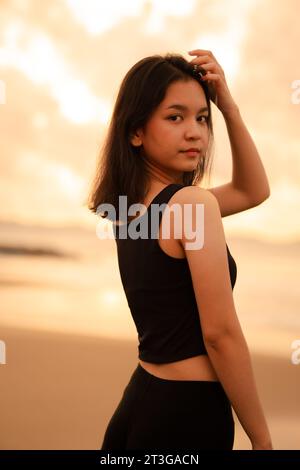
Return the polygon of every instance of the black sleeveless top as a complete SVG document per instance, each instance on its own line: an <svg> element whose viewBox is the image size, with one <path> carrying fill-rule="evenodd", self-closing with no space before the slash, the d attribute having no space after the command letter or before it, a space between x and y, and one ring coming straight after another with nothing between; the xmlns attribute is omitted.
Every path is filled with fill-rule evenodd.
<svg viewBox="0 0 300 470"><path fill-rule="evenodd" d="M129 224L113 225L113 232L117 246L118 262L121 280L123 285L129 307L137 330L139 343L138 348L138 357L146 362L161 363L167 363L180 360L199 355L207 354L202 335L199 314L187 258L175 258L165 253L158 244L158 238L150 238L152 232L148 231L148 237L134 239L127 235ZM184 186L180 184L170 184L163 189L153 200L144 214L133 221L138 232L139 222L147 218L149 228L151 220L151 204L163 204L168 202L172 195ZM236 281L237 269L235 261L231 255L226 243L232 290ZM163 205L159 213L159 224L160 224L164 207ZM159 231L158 226L154 233L158 237Z"/></svg>

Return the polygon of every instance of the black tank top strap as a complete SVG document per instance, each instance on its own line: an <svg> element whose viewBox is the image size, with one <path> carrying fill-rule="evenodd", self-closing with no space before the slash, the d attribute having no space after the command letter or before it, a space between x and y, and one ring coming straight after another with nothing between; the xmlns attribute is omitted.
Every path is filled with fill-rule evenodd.
<svg viewBox="0 0 300 470"><path fill-rule="evenodd" d="M167 203L172 196L180 189L184 187L185 186L181 184L177 184L173 183L175 184L170 184L164 188L163 189L163 190L159 192L153 200L150 205L154 204L158 204Z"/></svg>
<svg viewBox="0 0 300 470"><path fill-rule="evenodd" d="M161 190L152 201L148 207L147 211L150 218L151 214L151 206L155 204L159 205L166 204L167 204L171 197L180 189L184 187L185 186L181 184L177 184L173 183L174 184L170 184ZM162 207L159 213L159 223L161 222L162 214L166 206L162 206Z"/></svg>
<svg viewBox="0 0 300 470"><path fill-rule="evenodd" d="M158 237L159 229L162 220L162 216L168 202L173 195L180 189L185 185L173 183L175 184L170 184L161 190L152 201L149 205L147 209L148 219L148 234L149 240L152 245L152 250L155 249L155 250L159 249L157 237ZM159 215L153 218L151 217L154 213ZM156 205L160 207L151 207Z"/></svg>

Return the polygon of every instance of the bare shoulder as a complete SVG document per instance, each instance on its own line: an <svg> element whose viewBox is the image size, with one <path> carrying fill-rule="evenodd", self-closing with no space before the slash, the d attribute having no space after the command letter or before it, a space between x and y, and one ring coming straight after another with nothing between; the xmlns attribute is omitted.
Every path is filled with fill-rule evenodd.
<svg viewBox="0 0 300 470"><path fill-rule="evenodd" d="M219 208L218 200L214 194L210 191L204 188L198 186L194 186L186 186L182 188L175 193L172 198L172 203L185 204L204 203L209 205L212 207Z"/></svg>
<svg viewBox="0 0 300 470"><path fill-rule="evenodd" d="M185 186L176 192L170 200L170 207L174 204L178 205L183 218L178 220L179 227L176 227L176 231L180 230L182 234L181 243L186 245L187 240L185 236L185 228L186 230L189 226L199 233L199 222L201 211L197 209L201 206L201 208L206 226L206 234L211 238L213 234L217 229L222 232L223 228L222 222L222 218L218 201L216 197L210 191L198 186ZM203 219L201 228L204 232L204 221ZM220 242L220 238L217 242L216 238L214 243Z"/></svg>

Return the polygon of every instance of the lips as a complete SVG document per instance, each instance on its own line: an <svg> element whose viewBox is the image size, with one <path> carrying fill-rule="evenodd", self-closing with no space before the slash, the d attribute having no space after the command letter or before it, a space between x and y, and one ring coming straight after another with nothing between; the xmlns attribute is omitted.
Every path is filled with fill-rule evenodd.
<svg viewBox="0 0 300 470"><path fill-rule="evenodd" d="M182 151L186 153L191 152L192 154L192 152L196 153L200 153L200 150L196 148L192 148Z"/></svg>

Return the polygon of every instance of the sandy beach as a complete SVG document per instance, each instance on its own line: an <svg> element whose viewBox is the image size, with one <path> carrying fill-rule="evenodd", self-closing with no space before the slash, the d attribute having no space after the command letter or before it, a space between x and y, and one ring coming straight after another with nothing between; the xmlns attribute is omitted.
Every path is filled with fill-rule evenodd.
<svg viewBox="0 0 300 470"><path fill-rule="evenodd" d="M0 366L1 395L0 408L1 423L0 440L0 449L99 449L106 425L120 398L123 390L137 363L136 343L132 341L80 336L39 331L1 327L0 334L6 345L6 363ZM275 449L300 449L300 408L299 404L300 366L293 365L284 358L254 353L252 357L259 392L271 431ZM251 449L250 442L237 420L235 415L236 432L234 449Z"/></svg>

